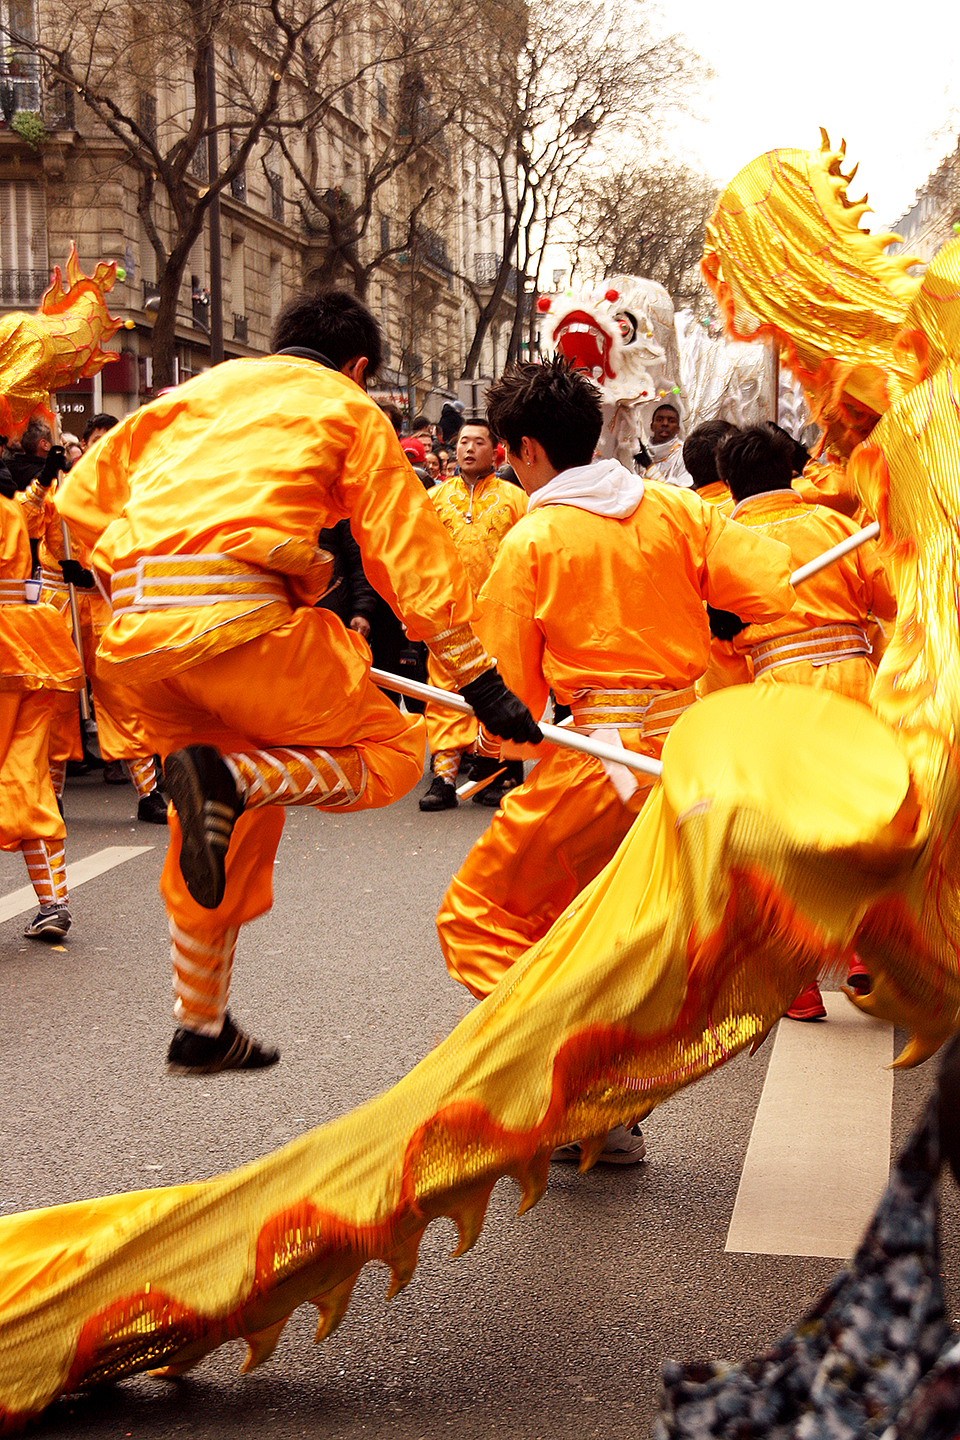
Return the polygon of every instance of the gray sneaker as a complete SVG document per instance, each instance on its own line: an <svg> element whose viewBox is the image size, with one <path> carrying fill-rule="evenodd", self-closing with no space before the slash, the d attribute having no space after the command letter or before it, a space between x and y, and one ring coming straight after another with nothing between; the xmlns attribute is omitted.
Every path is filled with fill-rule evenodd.
<svg viewBox="0 0 960 1440"><path fill-rule="evenodd" d="M42 906L23 931L25 937L48 940L57 940L65 937L71 926L71 916L66 904L48 904Z"/></svg>

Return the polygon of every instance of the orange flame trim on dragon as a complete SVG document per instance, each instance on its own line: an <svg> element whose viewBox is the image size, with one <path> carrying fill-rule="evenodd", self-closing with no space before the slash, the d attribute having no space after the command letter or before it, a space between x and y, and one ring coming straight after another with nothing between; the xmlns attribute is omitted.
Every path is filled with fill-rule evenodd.
<svg viewBox="0 0 960 1440"><path fill-rule="evenodd" d="M248 1340L247 1369L270 1356L288 1315L305 1300L317 1305L320 1339L340 1323L361 1265L377 1257L392 1267L394 1291L411 1279L425 1225L440 1214L454 1217L465 1250L479 1234L491 1188L502 1174L519 1180L526 1210L544 1190L552 1147L583 1136L589 1164L612 1124L639 1120L667 1096L762 1040L788 1003L827 963L839 968L855 944L874 974L874 991L857 1003L913 1033L901 1063L923 1060L956 1027L960 1008L957 824L960 796L955 731L959 710L960 422L955 371L959 348L960 246L951 246L916 283L852 222L832 153L788 151L755 160L724 192L710 229L705 264L740 327L780 334L836 433L853 442L874 427L850 461L866 504L880 516L900 587L901 615L880 674L873 709L823 691L776 685L719 692L681 717L664 746L664 778L614 858L550 931L443 1043L385 1095L253 1164L210 1181L79 1203L0 1219L0 1418L15 1429L64 1391L154 1366L179 1375L228 1338ZM804 245L827 254L824 274L809 266L804 284L817 289L818 333L783 300L800 292L791 264ZM831 318L830 289L847 326Z"/></svg>
<svg viewBox="0 0 960 1440"><path fill-rule="evenodd" d="M73 244L66 265L66 287L59 266L54 269L50 285L44 293L38 313L13 312L0 317L0 432L12 439L22 433L31 414L48 407L50 393L56 392L80 377L92 375L119 356L102 348L102 342L113 337L122 322L109 314L104 296L115 284L117 266L114 262L100 262L90 278L81 271Z"/></svg>

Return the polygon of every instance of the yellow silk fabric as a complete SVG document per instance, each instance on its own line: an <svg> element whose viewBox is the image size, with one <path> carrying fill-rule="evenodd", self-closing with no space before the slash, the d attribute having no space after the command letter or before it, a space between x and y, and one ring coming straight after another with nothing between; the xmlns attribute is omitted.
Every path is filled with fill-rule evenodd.
<svg viewBox="0 0 960 1440"><path fill-rule="evenodd" d="M762 1036L828 957L842 955L872 897L889 889L914 860L916 812L908 767L892 732L860 704L796 687L730 690L686 712L666 744L664 780L609 865L496 991L389 1093L254 1164L211 1182L4 1218L0 1229L8 1276L0 1291L0 1403L10 1419L38 1411L65 1386L165 1362L179 1372L230 1336L247 1335L255 1362L270 1353L286 1315L306 1298L319 1306L322 1328L331 1328L345 1309L355 1274L374 1255L388 1260L400 1285L411 1277L421 1230L436 1214L453 1214L465 1245L477 1236L492 1184L504 1172L517 1176L529 1205L543 1192L552 1147L580 1136L602 1137L612 1124L634 1122L665 1097Z"/></svg>
<svg viewBox="0 0 960 1440"><path fill-rule="evenodd" d="M404 619L413 638L427 639L470 621L473 600L454 549L384 415L347 376L302 357L272 356L223 364L134 413L102 439L70 472L56 497L57 508L91 553L93 566L109 576L147 556L220 554L285 577L292 603L313 604L325 585L325 559L317 544L318 531L349 515L370 581ZM125 684L171 674L269 631L290 619L290 606L278 601L239 600L116 616L101 642L100 655Z"/></svg>
<svg viewBox="0 0 960 1440"><path fill-rule="evenodd" d="M887 406L922 376L922 364L914 349L896 345L919 281L905 273L916 257L883 253L892 235L872 236L858 227L867 203L849 201L843 170L844 150L831 150L825 135L821 152L778 148L756 158L741 170L722 192L706 232L703 270L722 307L730 332L742 340L775 335L784 347L786 359L803 384L815 417L842 455L847 456Z"/></svg>

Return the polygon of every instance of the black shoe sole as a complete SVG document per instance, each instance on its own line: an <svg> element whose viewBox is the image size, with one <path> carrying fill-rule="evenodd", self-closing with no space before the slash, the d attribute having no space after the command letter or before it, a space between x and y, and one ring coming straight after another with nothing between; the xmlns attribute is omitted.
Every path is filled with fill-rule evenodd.
<svg viewBox="0 0 960 1440"><path fill-rule="evenodd" d="M206 833L205 814L206 796L189 752L185 750L169 755L165 765L165 779L167 791L177 813L181 829L180 869L190 895L202 908L215 909L222 902L225 890L225 870L224 857L220 850L209 843Z"/></svg>

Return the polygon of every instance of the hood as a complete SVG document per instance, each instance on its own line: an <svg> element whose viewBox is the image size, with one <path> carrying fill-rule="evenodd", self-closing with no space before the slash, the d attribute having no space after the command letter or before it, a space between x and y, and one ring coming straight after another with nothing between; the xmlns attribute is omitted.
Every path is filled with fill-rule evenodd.
<svg viewBox="0 0 960 1440"><path fill-rule="evenodd" d="M575 467L562 471L529 497L528 512L536 508L552 504L570 505L609 518L623 519L633 514L643 498L644 486L642 479L614 459L603 459L582 467Z"/></svg>

